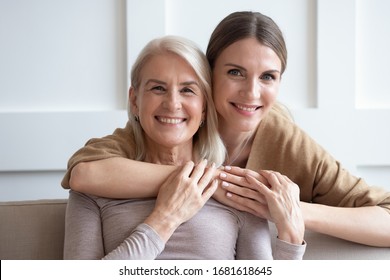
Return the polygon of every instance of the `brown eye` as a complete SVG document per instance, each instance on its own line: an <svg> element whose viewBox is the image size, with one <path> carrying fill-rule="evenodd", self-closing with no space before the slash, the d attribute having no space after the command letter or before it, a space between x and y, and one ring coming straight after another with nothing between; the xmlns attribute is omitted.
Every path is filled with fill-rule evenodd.
<svg viewBox="0 0 390 280"><path fill-rule="evenodd" d="M194 95L195 93L191 88L187 87L186 87L182 89L181 88L181 92L186 94L189 95Z"/></svg>
<svg viewBox="0 0 390 280"><path fill-rule="evenodd" d="M161 86L154 86L156 87L152 87L151 90L152 92L157 93L163 93L165 92L165 88Z"/></svg>

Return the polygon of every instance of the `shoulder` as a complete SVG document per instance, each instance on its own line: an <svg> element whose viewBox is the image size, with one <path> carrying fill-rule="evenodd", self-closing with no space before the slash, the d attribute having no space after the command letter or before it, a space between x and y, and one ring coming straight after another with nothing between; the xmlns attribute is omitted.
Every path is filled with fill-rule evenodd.
<svg viewBox="0 0 390 280"><path fill-rule="evenodd" d="M134 152L135 146L135 142L134 137L133 130L128 122L124 128L117 128L112 134L108 135L98 138L92 138L85 144L84 149L90 149L102 151L109 153L113 153L119 155L130 158L132 158Z"/></svg>
<svg viewBox="0 0 390 280"><path fill-rule="evenodd" d="M123 128L116 128L113 133L100 138L94 138L90 139L87 143L87 145L92 143L94 142L98 142L104 140L110 140L120 142L127 142L131 141L132 142L134 141L134 137L133 130L129 122L127 122L125 127Z"/></svg>
<svg viewBox="0 0 390 280"><path fill-rule="evenodd" d="M276 149L276 150L296 148L302 147L302 143L303 144L311 146L316 146L316 144L310 136L302 129L295 123L293 119L288 117L277 110L272 109L264 118L259 124L253 144L256 149L269 150Z"/></svg>
<svg viewBox="0 0 390 280"><path fill-rule="evenodd" d="M268 114L261 122L258 129L258 133L263 131L270 132L274 135L272 136L286 137L295 135L300 134L305 134L302 129L297 126L292 117L289 117L279 111L278 109L272 108Z"/></svg>

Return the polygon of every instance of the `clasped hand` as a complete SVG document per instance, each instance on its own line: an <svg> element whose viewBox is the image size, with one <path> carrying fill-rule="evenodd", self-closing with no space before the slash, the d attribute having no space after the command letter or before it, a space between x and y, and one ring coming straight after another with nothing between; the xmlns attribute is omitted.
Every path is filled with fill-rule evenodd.
<svg viewBox="0 0 390 280"><path fill-rule="evenodd" d="M214 198L223 203L242 211L248 212L254 215L268 220L274 223L278 231L278 238L291 243L302 244L305 229L304 222L300 206L300 188L286 176L274 171L261 171L257 172L247 169L236 167L225 167L219 176L222 188L217 190L214 195Z"/></svg>
<svg viewBox="0 0 390 280"><path fill-rule="evenodd" d="M183 167L172 173L160 188L156 201L155 207L151 215L144 222L153 227L164 241L167 241L179 225L193 217L204 205L213 194L217 188L218 184L217 180L212 180L216 169L214 164L207 168L207 161L204 160L196 165L192 162L186 163Z"/></svg>

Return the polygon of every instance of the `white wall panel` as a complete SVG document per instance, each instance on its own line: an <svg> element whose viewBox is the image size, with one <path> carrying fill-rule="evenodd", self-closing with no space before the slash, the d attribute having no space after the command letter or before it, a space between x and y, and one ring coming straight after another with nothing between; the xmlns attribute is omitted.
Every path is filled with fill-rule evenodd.
<svg viewBox="0 0 390 280"><path fill-rule="evenodd" d="M0 5L0 143L0 200L9 200L66 197L68 193L60 187L60 182L65 171L68 158L90 138L103 136L110 133L117 127L124 126L127 119L126 113L127 85L128 76L126 58L126 0L115 1L107 0L76 0L62 1L40 0L1 0Z"/></svg>
<svg viewBox="0 0 390 280"><path fill-rule="evenodd" d="M390 54L381 51L375 55L373 48L370 52L364 51L369 47L389 40L384 31L385 26L390 26L390 18L383 17L384 1L355 0L318 0L318 103L321 110L317 112L318 118L313 120L301 118L300 124L304 127L311 127L307 130L326 148L349 169L357 175L365 178L370 183L383 186L390 191L390 182L386 173L390 165L390 131L387 126L390 119L390 110L382 110L389 97L384 98L381 93L388 90L385 84L386 79L381 74L377 75L377 71L385 73L382 64L390 59ZM383 25L379 28L384 36L381 41L372 41L376 24ZM380 101L374 106L373 102L365 103L368 99ZM362 110L362 108L371 108L371 110Z"/></svg>
<svg viewBox="0 0 390 280"><path fill-rule="evenodd" d="M28 171L24 172L19 171L17 172L0 172L0 201L27 200L37 199L68 198L68 190L63 189L60 184L65 172L63 171L50 171L38 172L34 171L32 172Z"/></svg>
<svg viewBox="0 0 390 280"><path fill-rule="evenodd" d="M0 36L1 40L0 51L0 112L99 110L110 110L124 108L126 93L127 82L123 72L127 71L125 56L125 1L97 0L76 0L62 1L36 0L32 1L24 0L6 1L0 1Z"/></svg>
<svg viewBox="0 0 390 280"><path fill-rule="evenodd" d="M0 113L0 129L2 133L0 149L0 171L52 171L65 170L68 159L74 152L85 144L87 140L93 137L101 137L112 133L116 127L125 127L127 119L126 111L122 110L115 111L89 112L58 112Z"/></svg>
<svg viewBox="0 0 390 280"><path fill-rule="evenodd" d="M356 95L356 104L358 108L390 108L390 89L388 83L389 75L390 55L388 54L390 47L390 19L388 14L390 10L390 1L374 0L369 1L365 0L358 0L356 9L357 17L357 24L356 35L357 39L356 46L357 51L356 58L356 73L357 77L356 84L357 88Z"/></svg>

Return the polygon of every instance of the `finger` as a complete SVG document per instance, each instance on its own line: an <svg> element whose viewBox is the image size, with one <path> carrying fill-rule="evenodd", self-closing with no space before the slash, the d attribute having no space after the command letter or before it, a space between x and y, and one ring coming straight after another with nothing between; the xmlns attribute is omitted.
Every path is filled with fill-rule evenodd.
<svg viewBox="0 0 390 280"><path fill-rule="evenodd" d="M253 177L249 175L247 177L248 182L250 182L252 186L254 186L257 190L259 192L266 197L272 194L272 192L269 187L268 187L259 181L257 180Z"/></svg>
<svg viewBox="0 0 390 280"><path fill-rule="evenodd" d="M217 179L213 180L211 184L204 190L202 196L205 202L214 194L217 189L218 185L218 181L216 180Z"/></svg>
<svg viewBox="0 0 390 280"><path fill-rule="evenodd" d="M289 182L286 180L287 176L280 174L282 173L277 172L273 172L273 173L278 180L280 184L284 186L288 184Z"/></svg>
<svg viewBox="0 0 390 280"><path fill-rule="evenodd" d="M212 179L213 179L216 168L216 167L215 163L212 163L210 167L206 169L206 170L201 178L198 183L198 186L203 190L207 187Z"/></svg>
<svg viewBox="0 0 390 280"><path fill-rule="evenodd" d="M245 176L241 176L235 175L229 173L223 172L222 171L219 175L220 180L223 181L243 187L252 188L251 186L246 179Z"/></svg>
<svg viewBox="0 0 390 280"><path fill-rule="evenodd" d="M294 183L290 178L285 175L283 175L284 179L289 183Z"/></svg>
<svg viewBox="0 0 390 280"><path fill-rule="evenodd" d="M186 162L182 167L179 173L180 174L185 175L183 176L189 177L194 167L194 162L190 161L188 162Z"/></svg>
<svg viewBox="0 0 390 280"><path fill-rule="evenodd" d="M263 195L257 191L257 190L245 187L238 186L234 184L223 181L222 183L221 181L221 187L227 191L233 193L242 197L244 197L256 200L262 203L265 203L265 200Z"/></svg>
<svg viewBox="0 0 390 280"><path fill-rule="evenodd" d="M242 168L235 166L226 166L222 169L225 171L230 174L242 177L246 177L244 176L248 173L256 173L256 172L249 169Z"/></svg>
<svg viewBox="0 0 390 280"><path fill-rule="evenodd" d="M223 170L227 173L241 177L245 177L246 175L250 175L254 177L259 180L263 180L263 176L257 172L249 169L237 167L235 166L225 166Z"/></svg>
<svg viewBox="0 0 390 280"><path fill-rule="evenodd" d="M228 192L226 195L229 199L231 202L232 207L233 207L238 210L247 212L252 214L258 217L269 219L268 210L268 206L266 205L250 199L241 197L232 193Z"/></svg>
<svg viewBox="0 0 390 280"><path fill-rule="evenodd" d="M223 170L224 170L225 173L241 177L246 177L246 175L250 175L252 176L263 183L263 184L268 185L268 182L265 177L261 174L255 171L248 169L244 169L239 167L231 166L225 166Z"/></svg>
<svg viewBox="0 0 390 280"><path fill-rule="evenodd" d="M264 170L263 170L259 172L265 177L272 187L276 187L282 185L281 181L278 179L281 179L280 173L272 171Z"/></svg>
<svg viewBox="0 0 390 280"><path fill-rule="evenodd" d="M192 171L191 175L189 177L195 181L197 183L203 175L205 172L205 171L207 164L207 160L205 159L196 164Z"/></svg>

